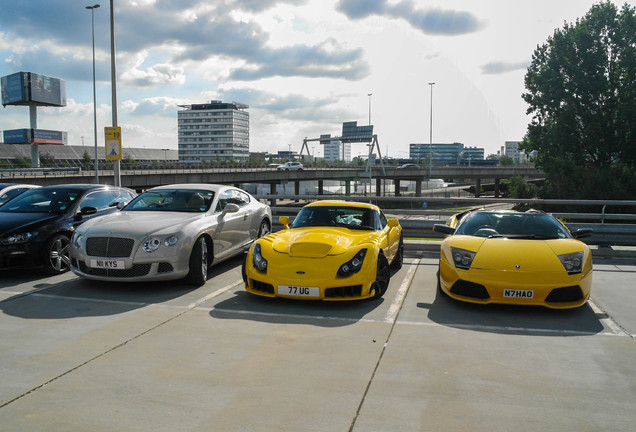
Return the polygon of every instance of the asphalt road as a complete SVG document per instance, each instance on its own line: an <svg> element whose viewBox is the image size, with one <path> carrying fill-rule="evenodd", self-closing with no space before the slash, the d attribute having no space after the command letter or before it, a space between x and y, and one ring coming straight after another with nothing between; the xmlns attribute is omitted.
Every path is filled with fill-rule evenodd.
<svg viewBox="0 0 636 432"><path fill-rule="evenodd" d="M239 258L214 267L209 283L197 290L182 283L126 284L96 283L79 279L71 274L42 278L32 272L0 272L0 431L330 431L635 431L636 418L636 259L596 259L592 299L584 307L566 312L535 307L482 306L459 303L436 293L437 262L434 255L410 251L401 270L393 275L388 292L382 300L347 303L305 302L258 298L242 291Z"/></svg>

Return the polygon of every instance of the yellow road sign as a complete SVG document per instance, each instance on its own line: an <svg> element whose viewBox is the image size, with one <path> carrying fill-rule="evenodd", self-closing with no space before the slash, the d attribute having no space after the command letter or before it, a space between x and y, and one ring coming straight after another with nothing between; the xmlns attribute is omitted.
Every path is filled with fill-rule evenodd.
<svg viewBox="0 0 636 432"><path fill-rule="evenodd" d="M105 135L105 160L122 160L122 148L121 131L121 127L104 127Z"/></svg>

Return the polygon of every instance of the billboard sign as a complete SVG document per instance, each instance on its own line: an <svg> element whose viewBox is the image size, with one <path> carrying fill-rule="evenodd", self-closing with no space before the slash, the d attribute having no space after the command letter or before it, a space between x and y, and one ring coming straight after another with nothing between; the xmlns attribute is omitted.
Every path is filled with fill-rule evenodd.
<svg viewBox="0 0 636 432"><path fill-rule="evenodd" d="M10 104L22 102L26 100L26 91L27 89L24 80L24 73L20 72L14 74L2 77L0 80L0 84L2 88L2 105L5 106Z"/></svg>
<svg viewBox="0 0 636 432"><path fill-rule="evenodd" d="M3 130L4 142L6 144L30 144L30 129L17 129L13 130Z"/></svg>
<svg viewBox="0 0 636 432"><path fill-rule="evenodd" d="M29 72L19 72L1 78L0 83L2 87L2 102L3 106L10 105L23 105L46 106L61 107L66 106L66 82L63 80Z"/></svg>
<svg viewBox="0 0 636 432"><path fill-rule="evenodd" d="M5 144L30 144L34 143L43 144L68 144L68 136L67 132L38 129L16 129L14 130L5 130L3 133Z"/></svg>
<svg viewBox="0 0 636 432"><path fill-rule="evenodd" d="M32 143L51 144L67 144L67 132L58 131L37 129L31 129L31 133Z"/></svg>

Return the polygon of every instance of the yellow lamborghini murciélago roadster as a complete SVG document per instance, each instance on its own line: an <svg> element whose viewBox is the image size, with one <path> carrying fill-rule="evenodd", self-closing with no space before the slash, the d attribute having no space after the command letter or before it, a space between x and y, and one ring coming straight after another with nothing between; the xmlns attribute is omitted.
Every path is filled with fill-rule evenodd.
<svg viewBox="0 0 636 432"><path fill-rule="evenodd" d="M402 229L397 219L388 219L377 206L365 203L329 200L315 202L303 207L291 225L288 217L282 216L280 220L285 229L260 238L249 249L243 269L244 286L248 292L261 296L338 301L371 298L379 298L386 292L390 277L390 266L397 268L401 267L403 259Z"/></svg>
<svg viewBox="0 0 636 432"><path fill-rule="evenodd" d="M435 225L433 229L449 235L442 241L438 280L438 287L441 292L455 299L475 303L493 303L541 305L551 308L574 308L583 305L589 297L592 283L592 257L588 245L576 239L590 234L591 230L583 229L571 232L558 220L551 215L533 210L525 212L474 210L450 217L446 225Z"/></svg>

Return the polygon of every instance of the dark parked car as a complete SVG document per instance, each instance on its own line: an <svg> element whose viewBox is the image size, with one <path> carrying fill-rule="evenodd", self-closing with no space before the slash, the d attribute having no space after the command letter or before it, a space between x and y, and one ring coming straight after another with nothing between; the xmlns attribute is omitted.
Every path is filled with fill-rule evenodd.
<svg viewBox="0 0 636 432"><path fill-rule="evenodd" d="M104 185L80 184L78 185L61 185L37 188L27 191L16 197L0 208L0 269L34 267L40 267L49 274L59 274L68 270L70 261L70 238L78 225L89 219L117 211L137 195L131 189Z"/></svg>

